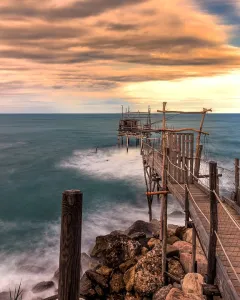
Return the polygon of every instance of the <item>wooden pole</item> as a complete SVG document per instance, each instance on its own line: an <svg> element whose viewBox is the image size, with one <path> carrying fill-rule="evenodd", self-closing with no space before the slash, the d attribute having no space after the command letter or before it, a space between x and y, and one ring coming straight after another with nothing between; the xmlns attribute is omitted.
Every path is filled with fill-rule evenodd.
<svg viewBox="0 0 240 300"><path fill-rule="evenodd" d="M165 131L163 132L162 133L162 151L163 155L162 168L162 180L163 186L166 179L166 174L164 169L166 158L166 151L165 147L166 139L166 135ZM163 239L163 235L164 219L164 211L165 203L164 205L165 199L163 194L161 202L160 221L160 238L161 242ZM166 117L165 113L166 107L167 102L163 102L163 114L162 125L165 130L166 124Z"/></svg>
<svg viewBox="0 0 240 300"><path fill-rule="evenodd" d="M193 223L192 230L192 273L196 273L197 272L196 267L196 229Z"/></svg>
<svg viewBox="0 0 240 300"><path fill-rule="evenodd" d="M185 184L185 210L184 208L185 214L185 225L186 229L188 227L188 223L190 218L189 207L189 194L187 186L187 184Z"/></svg>
<svg viewBox="0 0 240 300"><path fill-rule="evenodd" d="M203 145L199 145L197 149L198 149L195 157L195 164L194 173L195 177L198 177L200 172L201 159L203 147Z"/></svg>
<svg viewBox="0 0 240 300"><path fill-rule="evenodd" d="M80 281L81 261L81 239L82 217L82 193L78 190L68 190L63 192L62 201L61 234L60 243L59 274L59 287L58 285L59 293L59 300L78 300L79 298Z"/></svg>
<svg viewBox="0 0 240 300"><path fill-rule="evenodd" d="M209 164L209 172L210 178L209 176L210 200L210 235L209 239L208 258L207 282L209 284L214 284L214 282L216 274L216 250L217 238L215 232L217 232L218 228L218 220L217 201L216 197L213 191L216 191L217 183L217 163L213 161L212 160ZM212 300L214 298L210 296L207 297L208 300Z"/></svg>
<svg viewBox="0 0 240 300"><path fill-rule="evenodd" d="M235 201L239 204L240 204L240 200L239 185L239 177L240 179L239 172L239 160L237 157L235 160Z"/></svg>
<svg viewBox="0 0 240 300"><path fill-rule="evenodd" d="M127 151L128 152L129 143L129 139L127 135L126 137L126 141Z"/></svg>

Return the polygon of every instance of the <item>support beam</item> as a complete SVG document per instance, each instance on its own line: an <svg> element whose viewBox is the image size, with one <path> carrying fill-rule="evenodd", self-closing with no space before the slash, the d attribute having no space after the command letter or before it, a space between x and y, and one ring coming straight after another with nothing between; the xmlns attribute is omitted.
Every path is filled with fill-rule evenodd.
<svg viewBox="0 0 240 300"><path fill-rule="evenodd" d="M82 218L82 193L78 190L68 190L63 193L62 200L61 234L60 243L59 270L59 283L58 287L59 291L59 300L79 300L80 284L81 256L81 240Z"/></svg>
<svg viewBox="0 0 240 300"><path fill-rule="evenodd" d="M240 204L240 197L239 182L240 175L239 174L239 160L237 157L235 160L235 200L239 206Z"/></svg>
<svg viewBox="0 0 240 300"><path fill-rule="evenodd" d="M192 273L197 273L197 269L196 254L196 229L193 223L192 232Z"/></svg>
<svg viewBox="0 0 240 300"><path fill-rule="evenodd" d="M187 184L185 184L185 203L184 207L185 215L185 227L188 228L188 223L190 218L189 207L189 194Z"/></svg>
<svg viewBox="0 0 240 300"><path fill-rule="evenodd" d="M216 275L216 250L217 238L215 232L217 232L218 228L218 220L217 201L216 197L213 191L216 191L217 185L217 163L213 161L212 160L209 164L209 172L210 178L209 182L210 194L210 236L209 238L208 257L207 282L209 284L214 284L215 279ZM207 296L207 300L213 300L213 296Z"/></svg>
<svg viewBox="0 0 240 300"><path fill-rule="evenodd" d="M148 196L161 195L165 195L169 193L169 191L154 191L156 192L152 191L154 192L146 192L147 197Z"/></svg>

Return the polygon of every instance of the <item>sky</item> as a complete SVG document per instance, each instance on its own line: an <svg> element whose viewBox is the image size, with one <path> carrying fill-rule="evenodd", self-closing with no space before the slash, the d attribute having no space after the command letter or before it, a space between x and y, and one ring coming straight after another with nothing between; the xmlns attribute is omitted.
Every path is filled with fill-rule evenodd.
<svg viewBox="0 0 240 300"><path fill-rule="evenodd" d="M214 112L240 112L240 0L61 0L5 0L0 2L0 113L101 113L121 112L121 105L130 106L130 110L146 110L149 104L153 112L162 107L162 102L167 100L169 109L200 110L204 107L212 108Z"/></svg>

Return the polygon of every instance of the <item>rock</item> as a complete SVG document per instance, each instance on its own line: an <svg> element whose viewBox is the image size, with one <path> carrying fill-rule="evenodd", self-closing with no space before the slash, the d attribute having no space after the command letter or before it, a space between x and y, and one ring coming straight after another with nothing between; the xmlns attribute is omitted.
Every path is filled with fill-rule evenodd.
<svg viewBox="0 0 240 300"><path fill-rule="evenodd" d="M142 232L137 232L132 234L131 233L130 238L134 240L138 240L144 238L146 238L146 233Z"/></svg>
<svg viewBox="0 0 240 300"><path fill-rule="evenodd" d="M88 277L87 278L86 272L82 277L80 281L80 295L82 296L91 298L95 296L96 295L96 291L94 290L93 285L91 281Z"/></svg>
<svg viewBox="0 0 240 300"><path fill-rule="evenodd" d="M178 260L172 259L171 258L168 264L168 272L181 280L182 279L184 278L185 274L184 270L181 264Z"/></svg>
<svg viewBox="0 0 240 300"><path fill-rule="evenodd" d="M113 269L111 268L106 267L108 266L102 266L96 269L96 273L100 274L101 275L109 277L112 272Z"/></svg>
<svg viewBox="0 0 240 300"><path fill-rule="evenodd" d="M141 244L137 241L131 240L127 242L127 246L128 248L127 253L129 258L131 259L136 258L134 257L140 254L141 254Z"/></svg>
<svg viewBox="0 0 240 300"><path fill-rule="evenodd" d="M134 295L128 292L125 297L124 300L137 300L140 298L138 298Z"/></svg>
<svg viewBox="0 0 240 300"><path fill-rule="evenodd" d="M136 265L135 281L134 288L136 292L142 296L150 296L155 292L161 287L162 287L163 281L162 283L161 264L161 260L162 256L161 245L157 245L143 257L140 259Z"/></svg>
<svg viewBox="0 0 240 300"><path fill-rule="evenodd" d="M112 294L110 295L106 298L104 299L109 300L124 300L124 296L120 294Z"/></svg>
<svg viewBox="0 0 240 300"><path fill-rule="evenodd" d="M183 240L183 236L187 229L185 226L180 226L176 228L176 230L175 234L179 239Z"/></svg>
<svg viewBox="0 0 240 300"><path fill-rule="evenodd" d="M141 250L141 254L144 255L146 255L149 250L147 249L149 248L143 247Z"/></svg>
<svg viewBox="0 0 240 300"><path fill-rule="evenodd" d="M157 223L153 221L150 223L143 221L139 220L135 222L134 223L134 224L124 232L128 235L133 235L131 234L139 232L143 232L147 235L145 236L152 236L153 233L159 230L159 224L158 220Z"/></svg>
<svg viewBox="0 0 240 300"><path fill-rule="evenodd" d="M7 292L1 292L0 295L0 300L9 300L10 299L10 295L9 291Z"/></svg>
<svg viewBox="0 0 240 300"><path fill-rule="evenodd" d="M154 248L155 246L159 244L160 245L161 244L160 240L155 238L151 238L148 242L147 244L150 249Z"/></svg>
<svg viewBox="0 0 240 300"><path fill-rule="evenodd" d="M177 237L178 236L173 235L169 237L168 236L167 243L168 244L172 245L176 242L181 240Z"/></svg>
<svg viewBox="0 0 240 300"><path fill-rule="evenodd" d="M120 265L119 268L122 273L124 273L131 267L136 264L136 260L135 259L132 259L128 260Z"/></svg>
<svg viewBox="0 0 240 300"><path fill-rule="evenodd" d="M126 291L130 292L133 288L135 280L135 272L136 268L135 266L125 272L123 279L126 286Z"/></svg>
<svg viewBox="0 0 240 300"><path fill-rule="evenodd" d="M123 274L119 273L114 273L112 276L110 283L111 292L113 293L117 293L121 292L124 288L125 287L123 279Z"/></svg>
<svg viewBox="0 0 240 300"><path fill-rule="evenodd" d="M187 273L191 272L192 264L192 254L188 253L181 253L180 256L180 262L182 265L185 272L186 273ZM198 273L199 273L204 276L207 272L207 260L204 255L198 254L197 252L196 257L197 265L197 269Z"/></svg>
<svg viewBox="0 0 240 300"><path fill-rule="evenodd" d="M168 230L167 228L168 237L175 236L176 236L176 231L178 227L178 225L168 224Z"/></svg>
<svg viewBox="0 0 240 300"><path fill-rule="evenodd" d="M180 253L192 253L192 244L189 243L185 241L178 241L174 243L173 246L177 248L178 250L179 248Z"/></svg>
<svg viewBox="0 0 240 300"><path fill-rule="evenodd" d="M184 295L184 293L180 290L176 288L172 288L168 294L166 298L166 300L191 300L189 299L193 300L194 299L187 297L189 296Z"/></svg>
<svg viewBox="0 0 240 300"><path fill-rule="evenodd" d="M92 281L97 283L98 284L103 288L108 288L108 279L104 276L99 274L92 270L88 270L87 272L86 270L86 274L88 278Z"/></svg>
<svg viewBox="0 0 240 300"><path fill-rule="evenodd" d="M35 293L39 293L45 291L54 287L54 282L52 281L45 281L41 282L37 284L34 287L33 285L32 292Z"/></svg>
<svg viewBox="0 0 240 300"><path fill-rule="evenodd" d="M96 285L95 288L95 290L98 296L104 296L104 292L102 288L101 289L100 285Z"/></svg>
<svg viewBox="0 0 240 300"><path fill-rule="evenodd" d="M195 273L188 273L184 278L183 282L182 287L183 292L187 295L193 295L199 297L199 299L203 299L203 292L202 285L204 281L202 275Z"/></svg>
<svg viewBox="0 0 240 300"><path fill-rule="evenodd" d="M179 250L175 247L172 245L168 245L167 243L167 252L166 254L168 258L172 257L174 256L179 257Z"/></svg>
<svg viewBox="0 0 240 300"><path fill-rule="evenodd" d="M188 242L188 243L192 243L192 228L189 228L184 231L186 232L183 232L182 240ZM196 246L201 249L201 246L197 237L196 242Z"/></svg>
<svg viewBox="0 0 240 300"><path fill-rule="evenodd" d="M141 253L141 244L137 241L133 240L126 235L121 234L117 233L116 235L112 234L104 236L100 236L96 238L96 245L92 251L91 256L98 258L107 266L111 268L119 267L117 266L127 260L133 258Z"/></svg>
<svg viewBox="0 0 240 300"><path fill-rule="evenodd" d="M165 300L166 298L166 297L172 288L172 285L170 284L167 286L165 286L161 288L157 291L154 294L152 300Z"/></svg>

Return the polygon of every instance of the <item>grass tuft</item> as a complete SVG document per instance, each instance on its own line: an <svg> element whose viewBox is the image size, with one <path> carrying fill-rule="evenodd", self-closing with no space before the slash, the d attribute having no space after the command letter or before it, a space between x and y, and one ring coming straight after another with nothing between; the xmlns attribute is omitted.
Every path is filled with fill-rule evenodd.
<svg viewBox="0 0 240 300"><path fill-rule="evenodd" d="M22 300L22 296L23 290L21 290L21 282L16 290L16 286L13 294L11 290L9 291L10 295L10 300Z"/></svg>

